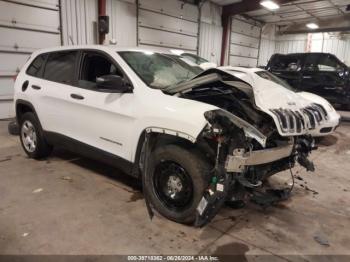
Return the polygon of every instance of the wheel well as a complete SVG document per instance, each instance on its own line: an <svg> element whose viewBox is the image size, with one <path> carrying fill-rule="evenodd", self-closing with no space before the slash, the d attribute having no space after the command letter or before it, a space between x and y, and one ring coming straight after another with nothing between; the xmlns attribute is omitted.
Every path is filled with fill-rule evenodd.
<svg viewBox="0 0 350 262"><path fill-rule="evenodd" d="M149 142L151 146L151 152L153 152L157 147L171 144L180 146L189 150L195 150L204 157L206 158L208 157L201 147L201 145L196 142L197 143L192 143L192 142L184 138L167 134L161 133L150 133L149 136ZM133 174L138 177L140 175L139 168L139 163L141 156L141 152L143 144L145 140L145 137L146 131L143 131L139 139L135 155L134 161L134 165Z"/></svg>
<svg viewBox="0 0 350 262"><path fill-rule="evenodd" d="M34 111L32 107L26 104L22 103L18 103L16 106L16 113L17 121L19 121L20 120L22 115L28 112L33 112L34 114Z"/></svg>

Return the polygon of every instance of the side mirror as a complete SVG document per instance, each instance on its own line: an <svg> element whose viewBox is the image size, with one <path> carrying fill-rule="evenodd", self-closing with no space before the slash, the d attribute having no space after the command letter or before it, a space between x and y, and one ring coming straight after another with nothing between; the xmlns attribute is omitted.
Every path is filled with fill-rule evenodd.
<svg viewBox="0 0 350 262"><path fill-rule="evenodd" d="M115 75L105 75L96 78L96 84L98 89L105 92L116 93L128 93L132 92L132 86L124 80L121 76Z"/></svg>

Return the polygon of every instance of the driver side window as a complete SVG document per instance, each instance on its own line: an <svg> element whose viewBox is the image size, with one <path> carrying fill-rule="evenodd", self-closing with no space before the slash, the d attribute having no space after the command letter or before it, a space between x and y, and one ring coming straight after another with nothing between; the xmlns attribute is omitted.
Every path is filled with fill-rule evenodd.
<svg viewBox="0 0 350 262"><path fill-rule="evenodd" d="M84 52L83 55L82 63L81 67L81 71L78 83L79 87L90 89L94 89L97 90L96 79L99 77L107 75L117 75L123 77L123 73L112 63L110 59L98 53L92 52Z"/></svg>

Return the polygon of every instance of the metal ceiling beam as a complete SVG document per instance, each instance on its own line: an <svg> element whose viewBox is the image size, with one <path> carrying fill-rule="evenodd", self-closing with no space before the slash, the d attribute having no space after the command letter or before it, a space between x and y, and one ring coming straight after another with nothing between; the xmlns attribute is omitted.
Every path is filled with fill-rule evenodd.
<svg viewBox="0 0 350 262"><path fill-rule="evenodd" d="M222 16L231 16L261 9L263 8L260 4L261 0L242 0L244 1L240 2L223 6ZM292 2L292 0L276 0L274 1L280 5L287 3Z"/></svg>
<svg viewBox="0 0 350 262"><path fill-rule="evenodd" d="M332 18L325 20L324 21L320 20L317 22L319 27L318 29L312 30L306 28L305 23L299 24L295 24L288 26L279 33L286 34L291 34L308 33L325 32L346 31L350 31L350 15L346 15L344 16Z"/></svg>
<svg viewBox="0 0 350 262"><path fill-rule="evenodd" d="M257 18L260 19L267 16L276 15L280 16L283 15L303 13L304 11L300 9L300 10L291 11L279 12L273 12L265 14L260 15L252 16L253 19ZM340 15L339 8L333 7L323 7L321 8L315 8L310 11L314 12L325 11L337 10ZM343 7L345 6L340 6Z"/></svg>

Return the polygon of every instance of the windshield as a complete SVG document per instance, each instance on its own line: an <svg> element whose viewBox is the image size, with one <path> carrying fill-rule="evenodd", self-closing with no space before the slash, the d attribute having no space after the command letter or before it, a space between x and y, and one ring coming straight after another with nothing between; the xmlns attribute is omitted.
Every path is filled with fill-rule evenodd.
<svg viewBox="0 0 350 262"><path fill-rule="evenodd" d="M201 67L194 63L190 60L184 57L176 55L167 55L166 53L166 56L170 57L175 61L187 68L196 73L197 74L199 74L204 71Z"/></svg>
<svg viewBox="0 0 350 262"><path fill-rule="evenodd" d="M257 71L259 72L254 72L260 77L273 82L282 86L290 90L295 92L296 90L292 87L286 82L280 78L267 71Z"/></svg>
<svg viewBox="0 0 350 262"><path fill-rule="evenodd" d="M133 51L126 51L118 53L139 77L149 86L153 88L159 89L163 89L180 83L191 79L198 74L198 70L194 69L190 66L185 63L181 63L175 59L167 55L162 54L158 53L149 52Z"/></svg>
<svg viewBox="0 0 350 262"><path fill-rule="evenodd" d="M194 63L198 65L200 65L200 64L209 62L209 61L196 55L194 55L190 53L182 53L181 56L188 59Z"/></svg>

